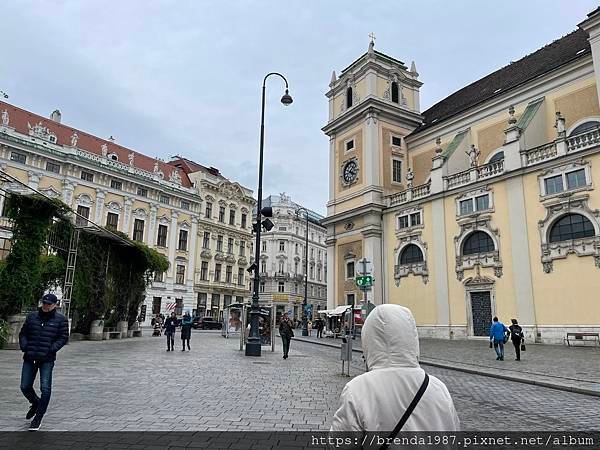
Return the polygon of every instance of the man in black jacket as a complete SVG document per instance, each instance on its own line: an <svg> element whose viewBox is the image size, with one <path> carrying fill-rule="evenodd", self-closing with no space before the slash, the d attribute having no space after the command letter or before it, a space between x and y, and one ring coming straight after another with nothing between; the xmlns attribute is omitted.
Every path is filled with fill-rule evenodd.
<svg viewBox="0 0 600 450"><path fill-rule="evenodd" d="M175 312L172 312L170 317L166 319L164 324L165 334L167 338L167 351L174 351L174 337L177 325L177 320Z"/></svg>
<svg viewBox="0 0 600 450"><path fill-rule="evenodd" d="M68 319L56 311L57 297L52 294L45 294L42 299L42 306L39 310L28 315L19 335L20 348L24 352L21 379L21 390L31 405L25 419L33 419L28 430L36 431L40 428L41 422L50 401L52 380L52 373L57 352L67 343L69 335ZM38 369L40 373L40 383L41 397L37 396L33 386Z"/></svg>

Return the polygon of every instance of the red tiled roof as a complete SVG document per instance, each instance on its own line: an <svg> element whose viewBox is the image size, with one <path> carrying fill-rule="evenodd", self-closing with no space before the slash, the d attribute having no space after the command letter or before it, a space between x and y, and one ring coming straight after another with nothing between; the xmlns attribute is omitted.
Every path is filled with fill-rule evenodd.
<svg viewBox="0 0 600 450"><path fill-rule="evenodd" d="M151 172L153 171L154 166L156 159L137 152L117 144L109 140L102 139L80 130L38 115L22 109L10 104L0 101L0 111L7 110L9 115L9 126L14 128L18 132L28 135L29 133L28 122L32 127L40 122L57 136L57 145L70 146L72 134L76 131L78 136L77 148L96 154L102 155L102 145L106 143L108 150L108 154L115 153L118 157L118 161L129 164L128 155L133 152L135 156L133 163L134 167ZM176 168L172 165L162 161L158 161L160 170L163 172L165 180L169 180L171 174ZM182 181L182 186L187 187L192 186L187 174L180 170L180 174Z"/></svg>

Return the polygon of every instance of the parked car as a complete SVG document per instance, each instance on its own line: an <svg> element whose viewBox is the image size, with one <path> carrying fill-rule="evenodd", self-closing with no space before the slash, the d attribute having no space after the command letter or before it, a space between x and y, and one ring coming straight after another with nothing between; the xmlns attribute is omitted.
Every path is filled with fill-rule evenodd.
<svg viewBox="0 0 600 450"><path fill-rule="evenodd" d="M211 317L195 317L192 322L192 327L195 329L199 329L206 330L215 329L220 330L222 327L222 323L219 321L217 321Z"/></svg>

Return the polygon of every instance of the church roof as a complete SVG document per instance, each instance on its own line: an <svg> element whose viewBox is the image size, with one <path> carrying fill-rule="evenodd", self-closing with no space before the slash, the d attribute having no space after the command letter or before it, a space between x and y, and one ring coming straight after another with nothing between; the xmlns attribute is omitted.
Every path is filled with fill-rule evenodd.
<svg viewBox="0 0 600 450"><path fill-rule="evenodd" d="M414 131L413 135L494 97L502 95L508 91L575 60L588 55L591 51L587 33L580 29L569 34L514 62L486 76L455 92L432 106L421 114L424 116L424 123Z"/></svg>
<svg viewBox="0 0 600 450"><path fill-rule="evenodd" d="M7 110L10 120L9 126L13 128L18 132L26 135L30 134L28 124L33 126L41 122L43 126L56 135L57 139L56 145L70 146L71 141L71 137L75 131L78 137L77 148L99 155L102 155L102 144L107 145L109 155L113 153L117 155L119 161L128 164L128 154L134 153L133 166L152 173L156 159L117 144L110 140L103 139L53 120L30 112L10 104L0 101L0 110ZM174 165L158 160L159 168L163 172L165 180L169 180L171 175L176 169ZM180 172L181 182L182 186L187 187L193 186L186 174Z"/></svg>

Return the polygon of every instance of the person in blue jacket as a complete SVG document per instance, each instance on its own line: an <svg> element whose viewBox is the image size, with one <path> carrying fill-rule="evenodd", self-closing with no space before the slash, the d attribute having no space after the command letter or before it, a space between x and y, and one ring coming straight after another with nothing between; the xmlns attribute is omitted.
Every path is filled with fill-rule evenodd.
<svg viewBox="0 0 600 450"><path fill-rule="evenodd" d="M508 328L501 322L500 323L497 316L493 317L493 322L490 329L490 342L492 342L497 355L496 360L504 361L504 345L506 337L509 332Z"/></svg>
<svg viewBox="0 0 600 450"><path fill-rule="evenodd" d="M23 353L23 362L20 389L31 405L25 419L33 419L29 427L29 431L37 431L40 427L43 417L46 412L51 397L52 375L57 353L68 341L69 335L69 327L67 318L56 311L58 299L54 294L47 294L42 297L42 305L39 310L29 314L19 333L19 340L20 348ZM40 375L40 397L34 390L33 385L38 371Z"/></svg>

